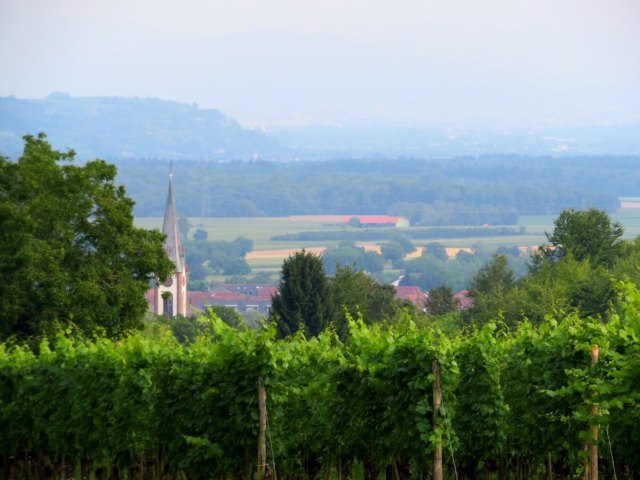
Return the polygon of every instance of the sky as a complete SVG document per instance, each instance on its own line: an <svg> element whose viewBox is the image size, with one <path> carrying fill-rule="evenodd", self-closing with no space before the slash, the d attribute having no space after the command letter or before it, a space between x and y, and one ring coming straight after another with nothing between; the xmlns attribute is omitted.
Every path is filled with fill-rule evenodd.
<svg viewBox="0 0 640 480"><path fill-rule="evenodd" d="M57 90L76 96L101 96L154 97L218 109L247 126L304 125L356 125L434 127L451 126L492 128L640 124L640 2L636 0L267 0L0 0L0 95L40 99Z"/></svg>

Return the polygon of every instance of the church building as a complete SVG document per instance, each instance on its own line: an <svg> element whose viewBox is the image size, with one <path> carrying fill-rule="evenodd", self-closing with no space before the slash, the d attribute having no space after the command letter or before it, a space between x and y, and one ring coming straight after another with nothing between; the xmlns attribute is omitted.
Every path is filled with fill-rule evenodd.
<svg viewBox="0 0 640 480"><path fill-rule="evenodd" d="M178 219L172 185L172 173L169 177L169 186L162 231L166 235L165 250L175 266L174 272L163 284L158 281L148 295L152 312L157 314L166 316L187 315L187 267L178 225Z"/></svg>

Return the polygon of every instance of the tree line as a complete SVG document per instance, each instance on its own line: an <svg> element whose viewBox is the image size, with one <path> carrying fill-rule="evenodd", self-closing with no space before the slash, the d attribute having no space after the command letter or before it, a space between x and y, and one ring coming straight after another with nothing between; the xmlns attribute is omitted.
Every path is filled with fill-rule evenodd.
<svg viewBox="0 0 640 480"><path fill-rule="evenodd" d="M636 167L637 159L625 157L586 157L562 158L507 156L465 157L444 160L426 159L381 159L282 162L203 162L181 161L175 168L174 182L179 212L188 217L226 217L281 216L305 214L398 214L406 216L416 225L458 225L513 224L522 214L558 214L565 208L583 209L593 207L611 212L618 207L618 196L640 196L640 177ZM164 161L133 160L118 160L119 180L126 184L136 203L136 216L160 216L162 212L158 198L162 198L168 165Z"/></svg>
<svg viewBox="0 0 640 480"><path fill-rule="evenodd" d="M398 228L357 228L328 231L308 231L290 234L273 235L270 239L274 241L329 241L333 240L352 241L392 240L398 236ZM412 239L462 238L479 237L512 236L524 233L525 227L493 226L467 227L448 227L414 228L407 230L402 230L401 234Z"/></svg>

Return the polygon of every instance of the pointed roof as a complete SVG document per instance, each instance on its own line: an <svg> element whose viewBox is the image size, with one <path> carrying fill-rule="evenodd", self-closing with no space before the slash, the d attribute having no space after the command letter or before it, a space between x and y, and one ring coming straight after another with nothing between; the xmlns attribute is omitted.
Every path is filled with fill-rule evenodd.
<svg viewBox="0 0 640 480"><path fill-rule="evenodd" d="M178 220L172 186L172 173L169 174L169 186L162 231L166 236L165 249L169 257L174 263L176 272L182 272L184 268L183 250L178 227Z"/></svg>

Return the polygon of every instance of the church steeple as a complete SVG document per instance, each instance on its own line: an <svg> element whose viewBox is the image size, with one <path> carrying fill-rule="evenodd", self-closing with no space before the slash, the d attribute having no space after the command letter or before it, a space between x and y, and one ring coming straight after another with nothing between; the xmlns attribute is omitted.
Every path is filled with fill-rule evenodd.
<svg viewBox="0 0 640 480"><path fill-rule="evenodd" d="M175 266L174 272L163 284L157 283L153 290L153 304L152 309L156 314L170 316L187 315L187 267L178 226L178 218L172 182L173 172L170 168L169 185L164 217L162 232L166 235L165 250Z"/></svg>
<svg viewBox="0 0 640 480"><path fill-rule="evenodd" d="M174 263L176 272L182 272L184 264L184 255L178 225L178 217L176 211L175 199L173 194L172 179L173 175L171 170L169 177L169 186L165 210L162 231L166 236L165 249L169 257Z"/></svg>

